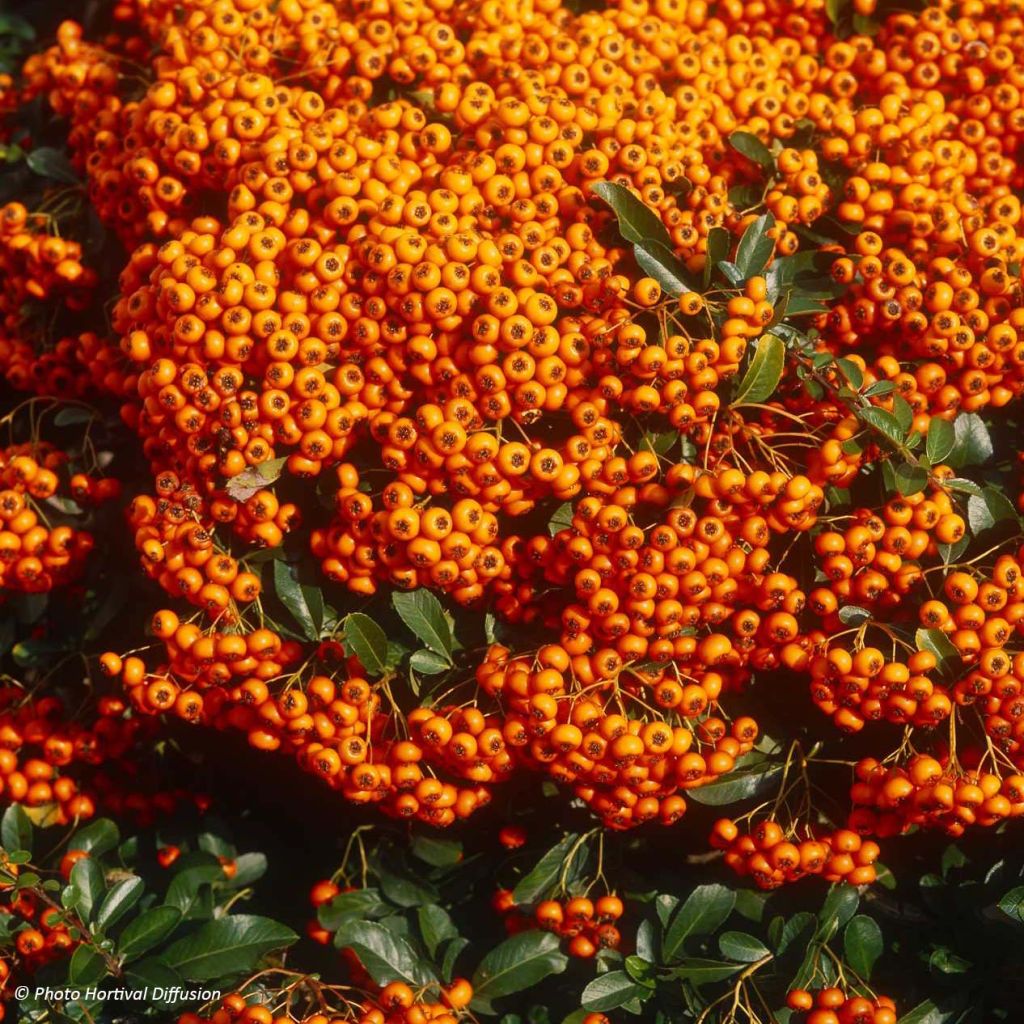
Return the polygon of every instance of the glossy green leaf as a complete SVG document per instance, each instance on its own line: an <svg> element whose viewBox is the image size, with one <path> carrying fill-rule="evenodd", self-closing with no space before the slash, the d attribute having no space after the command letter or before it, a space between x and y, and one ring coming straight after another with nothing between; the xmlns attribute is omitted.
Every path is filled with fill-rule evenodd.
<svg viewBox="0 0 1024 1024"><path fill-rule="evenodd" d="M435 594L425 588L421 587L411 591L397 591L392 596L392 605L399 616L412 633L425 644L430 651L451 661L453 642L451 630L442 606Z"/></svg>
<svg viewBox="0 0 1024 1024"><path fill-rule="evenodd" d="M843 944L845 959L863 980L869 980L874 966L884 950L884 943L881 929L874 919L865 915L856 915L847 923L843 935Z"/></svg>
<svg viewBox="0 0 1024 1024"><path fill-rule="evenodd" d="M174 907L161 906L146 911L126 925L117 942L117 953L127 961L135 959L164 941L174 930L182 919L181 911Z"/></svg>
<svg viewBox="0 0 1024 1024"><path fill-rule="evenodd" d="M778 385L784 369L786 349L784 342L777 336L769 333L762 336L757 343L749 366L738 386L733 401L733 405L740 405L746 403L760 403L771 397Z"/></svg>
<svg viewBox="0 0 1024 1024"><path fill-rule="evenodd" d="M671 239L660 217L637 196L623 185L613 182L603 181L592 185L592 192L610 206L617 218L620 233L623 239L631 243L658 242L671 249Z"/></svg>
<svg viewBox="0 0 1024 1024"><path fill-rule="evenodd" d="M347 615L344 621L344 638L346 646L359 660L365 670L372 676L378 677L385 673L387 664L387 638L382 628L366 614L355 612Z"/></svg>
<svg viewBox="0 0 1024 1024"><path fill-rule="evenodd" d="M767 146L753 133L744 131L734 131L728 137L728 143L737 152L766 170L772 171L775 167L775 160Z"/></svg>
<svg viewBox="0 0 1024 1024"><path fill-rule="evenodd" d="M685 956L684 945L689 937L713 933L727 919L735 904L735 892L721 884L709 884L696 887L672 918L665 932L662 942L662 956L665 963L676 963Z"/></svg>
<svg viewBox="0 0 1024 1024"><path fill-rule="evenodd" d="M231 915L207 922L196 931L172 943L164 952L161 960L189 981L207 981L239 975L252 970L264 954L289 947L299 939L291 929L271 919L254 915Z"/></svg>
<svg viewBox="0 0 1024 1024"><path fill-rule="evenodd" d="M952 451L956 441L955 429L952 423L933 415L929 423L926 440L926 454L932 465L939 465Z"/></svg>
<svg viewBox="0 0 1024 1024"><path fill-rule="evenodd" d="M510 937L485 955L472 978L474 997L470 1007L487 1013L493 1000L531 988L550 975L562 973L568 964L568 958L561 950L561 938L555 934L536 930L529 930Z"/></svg>
<svg viewBox="0 0 1024 1024"><path fill-rule="evenodd" d="M582 993L581 1000L583 1008L592 1012L602 1012L619 1008L633 998L643 998L650 995L650 988L639 983L623 970L615 970L596 977L587 984Z"/></svg>
<svg viewBox="0 0 1024 1024"><path fill-rule="evenodd" d="M646 240L634 244L634 256L641 271L658 282L664 294L676 298L685 293L694 290L689 274L684 265L668 246L661 242L653 240Z"/></svg>
<svg viewBox="0 0 1024 1024"><path fill-rule="evenodd" d="M719 938L719 949L723 956L729 959L745 963L752 963L771 955L769 949L757 938L749 934L737 931L726 931Z"/></svg>

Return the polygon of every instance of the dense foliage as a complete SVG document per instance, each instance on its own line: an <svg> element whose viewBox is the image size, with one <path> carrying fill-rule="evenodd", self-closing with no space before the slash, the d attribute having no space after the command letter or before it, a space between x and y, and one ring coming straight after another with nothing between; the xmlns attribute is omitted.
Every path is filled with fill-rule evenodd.
<svg viewBox="0 0 1024 1024"><path fill-rule="evenodd" d="M0 20L0 1013L25 1021L317 1024L731 1022L805 1024L978 1024L1019 1019L1024 919L1024 649L1024 533L1019 436L1024 373L1021 207L1024 15L1011 0L966 0L913 9L874 0L619 0L606 6L565 0L104 0L67 22L52 0L34 0Z"/></svg>

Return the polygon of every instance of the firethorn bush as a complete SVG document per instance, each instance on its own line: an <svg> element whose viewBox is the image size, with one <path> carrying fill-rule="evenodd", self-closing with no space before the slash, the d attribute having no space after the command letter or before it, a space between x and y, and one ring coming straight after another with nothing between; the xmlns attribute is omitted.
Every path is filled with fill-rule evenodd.
<svg viewBox="0 0 1024 1024"><path fill-rule="evenodd" d="M1014 0L411 0L101 0L74 12L35 0L0 20L0 1017L35 1022L175 1021L179 1024L609 1024L635 1018L660 1024L980 1024L1020 1020L1024 884L1024 480L1018 436L1024 427L1023 12Z"/></svg>

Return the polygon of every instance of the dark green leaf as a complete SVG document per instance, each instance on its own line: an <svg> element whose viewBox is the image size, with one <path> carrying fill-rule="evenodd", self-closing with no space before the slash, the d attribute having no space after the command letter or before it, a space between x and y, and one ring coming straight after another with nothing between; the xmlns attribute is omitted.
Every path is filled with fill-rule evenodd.
<svg viewBox="0 0 1024 1024"><path fill-rule="evenodd" d="M0 822L0 841L4 850L10 853L18 851L32 851L33 837L33 825L21 805L13 802L5 811Z"/></svg>
<svg viewBox="0 0 1024 1024"><path fill-rule="evenodd" d="M924 467L907 462L896 464L894 470L897 490L904 496L912 496L921 492L926 488L928 481L928 472Z"/></svg>
<svg viewBox="0 0 1024 1024"><path fill-rule="evenodd" d="M418 926L425 946L430 956L434 957L442 943L458 936L458 931L449 914L441 906L434 904L428 904L418 908L417 913Z"/></svg>
<svg viewBox="0 0 1024 1024"><path fill-rule="evenodd" d="M1018 518L1015 507L1002 492L993 487L985 487L981 496L971 495L967 503L968 524L972 533L977 535L1005 521L1012 521Z"/></svg>
<svg viewBox="0 0 1024 1024"><path fill-rule="evenodd" d="M99 983L107 974L107 968L103 958L99 951L87 944L81 944L75 950L70 959L68 971L68 981L75 986L87 987Z"/></svg>
<svg viewBox="0 0 1024 1024"><path fill-rule="evenodd" d="M900 1016L898 1024L945 1024L952 1021L954 1015L941 1009L932 1000L926 1000L918 1004L907 1013Z"/></svg>
<svg viewBox="0 0 1024 1024"><path fill-rule="evenodd" d="M860 898L856 887L842 883L837 883L832 886L827 895L818 916L818 924L815 937L827 943L837 932L856 912Z"/></svg>
<svg viewBox="0 0 1024 1024"><path fill-rule="evenodd" d="M442 980L448 982L452 980L458 958L469 945L469 939L459 936L447 940L441 944L439 967Z"/></svg>
<svg viewBox="0 0 1024 1024"><path fill-rule="evenodd" d="M573 502L565 502L557 508L548 521L548 529L551 536L555 535L562 530L572 529L573 509Z"/></svg>
<svg viewBox="0 0 1024 1024"><path fill-rule="evenodd" d="M929 423L926 444L926 453L932 465L939 465L952 451L956 441L955 429L952 423L933 415Z"/></svg>
<svg viewBox="0 0 1024 1024"><path fill-rule="evenodd" d="M564 972L569 960L560 950L560 936L547 932L528 930L512 936L485 955L472 979L474 996L471 1007L487 1012L493 1000L531 988L550 975Z"/></svg>
<svg viewBox="0 0 1024 1024"><path fill-rule="evenodd" d="M409 662L410 668L422 675L437 675L448 671L452 666L452 662L441 655L425 649L421 649L412 654Z"/></svg>
<svg viewBox="0 0 1024 1024"><path fill-rule="evenodd" d="M876 407L865 407L857 411L858 418L889 440L898 445L903 443L905 435L893 413Z"/></svg>
<svg viewBox="0 0 1024 1024"><path fill-rule="evenodd" d="M947 678L951 676L960 660L959 652L944 632L937 628L926 629L922 628L915 632L915 645L919 651L927 651L934 655L937 660L937 670Z"/></svg>
<svg viewBox="0 0 1024 1024"><path fill-rule="evenodd" d="M445 839L430 835L419 834L413 837L411 844L411 851L415 857L435 867L446 867L459 863L463 858L463 848L462 843L454 839Z"/></svg>
<svg viewBox="0 0 1024 1024"><path fill-rule="evenodd" d="M151 949L166 939L180 922L182 917L181 913L176 907L160 906L147 911L127 924L117 942L117 950L120 956L130 961Z"/></svg>
<svg viewBox="0 0 1024 1024"><path fill-rule="evenodd" d="M135 875L121 880L113 885L106 894L95 915L95 926L101 931L106 930L115 923L136 904L141 897L145 888L143 880Z"/></svg>
<svg viewBox="0 0 1024 1024"><path fill-rule="evenodd" d="M603 181L592 185L592 191L610 207L616 215L621 236L626 241L636 243L651 241L658 242L671 249L671 239L660 217L629 189L618 183Z"/></svg>
<svg viewBox="0 0 1024 1024"><path fill-rule="evenodd" d="M943 974L949 975L966 973L973 965L967 960L945 947L940 947L932 952L929 958L929 967Z"/></svg>
<svg viewBox="0 0 1024 1024"><path fill-rule="evenodd" d="M949 464L957 468L976 465L982 465L991 459L994 452L992 442L987 428L981 418L975 413L960 413L953 422L955 443L946 460Z"/></svg>
<svg viewBox="0 0 1024 1024"><path fill-rule="evenodd" d="M26 158L27 165L37 175L66 184L78 185L80 182L67 156L62 152L51 147L40 147L29 152Z"/></svg>
<svg viewBox="0 0 1024 1024"><path fill-rule="evenodd" d="M776 954L781 956L797 938L814 925L815 920L813 915L807 911L800 911L783 921L777 938L773 943Z"/></svg>
<svg viewBox="0 0 1024 1024"><path fill-rule="evenodd" d="M582 992L581 1000L583 1008L592 1012L600 1012L617 1009L633 998L644 998L650 994L650 989L631 978L627 972L622 970L615 970L599 976L590 981Z"/></svg>
<svg viewBox="0 0 1024 1024"><path fill-rule="evenodd" d="M343 938L345 946L352 948L376 983L382 985L394 981L403 981L415 987L426 985L436 980L432 972L406 940L383 925L375 922L354 920L346 924Z"/></svg>
<svg viewBox="0 0 1024 1024"><path fill-rule="evenodd" d="M160 959L189 981L206 981L243 974L253 969L261 957L270 952L288 947L298 940L298 936L289 928L268 918L252 915L231 915L204 923L197 931L174 942L165 951Z"/></svg>
<svg viewBox="0 0 1024 1024"><path fill-rule="evenodd" d="M282 560L275 560L273 564L273 576L275 593L294 618L306 639L315 640L319 638L320 623L315 620L313 610L310 605L307 591L314 589L300 584L293 566Z"/></svg>
<svg viewBox="0 0 1024 1024"><path fill-rule="evenodd" d="M771 213L765 213L760 216L745 229L737 248L735 263L743 280L760 274L767 265L774 250L775 240L766 234L775 226L775 218Z"/></svg>
<svg viewBox="0 0 1024 1024"><path fill-rule="evenodd" d="M761 794L777 780L783 771L783 765L769 761L761 761L746 769L741 761L735 770L710 783L687 791L687 798L699 803L710 806L720 806L748 799Z"/></svg>
<svg viewBox="0 0 1024 1024"><path fill-rule="evenodd" d="M88 921L91 917L93 910L97 909L106 892L106 887L103 870L91 856L76 862L72 868L69 880L76 894L76 906L79 914L83 921Z"/></svg>
<svg viewBox="0 0 1024 1024"><path fill-rule="evenodd" d="M658 959L657 938L654 926L650 920L644 919L638 928L636 936L636 949L638 956L655 963Z"/></svg>
<svg viewBox="0 0 1024 1024"><path fill-rule="evenodd" d="M423 642L430 651L445 658L450 662L453 649L452 634L441 603L433 593L425 588L418 588L412 591L396 591L392 597L392 603L398 615L415 636Z"/></svg>
<svg viewBox="0 0 1024 1024"><path fill-rule="evenodd" d="M677 963L684 955L684 943L689 936L713 933L729 916L735 903L735 892L721 884L710 884L696 887L677 912L667 928L662 942L663 960L667 963Z"/></svg>
<svg viewBox="0 0 1024 1024"><path fill-rule="evenodd" d="M322 927L331 932L337 932L345 920L352 918L372 918L382 916L388 909L378 889L367 887L350 892L340 893L327 903L318 907L317 918Z"/></svg>
<svg viewBox="0 0 1024 1024"><path fill-rule="evenodd" d="M768 948L754 936L737 931L726 931L719 938L719 947L721 954L729 959L745 963L752 963L770 955Z"/></svg>
<svg viewBox="0 0 1024 1024"><path fill-rule="evenodd" d="M735 131L730 134L727 141L732 148L753 162L758 164L765 170L772 171L775 167L775 160L767 146L755 134L745 131Z"/></svg>
<svg viewBox="0 0 1024 1024"><path fill-rule="evenodd" d="M719 262L727 258L730 245L731 237L727 229L720 227L710 228L707 239L706 261L703 270L703 287L707 288L714 268Z"/></svg>
<svg viewBox="0 0 1024 1024"><path fill-rule="evenodd" d="M356 612L348 614L344 621L344 637L346 646L359 660L365 670L372 676L381 676L386 670L387 648L387 637L383 630L375 621L365 614Z"/></svg>
<svg viewBox="0 0 1024 1024"><path fill-rule="evenodd" d="M854 626L859 625L868 620L872 617L870 612L866 609L862 607L854 605L845 605L839 609L838 614L839 619L845 625Z"/></svg>
<svg viewBox="0 0 1024 1024"><path fill-rule="evenodd" d="M781 339L770 333L762 336L757 343L754 353L748 368L737 388L733 401L734 405L763 402L773 394L781 378L785 362L785 344Z"/></svg>
<svg viewBox="0 0 1024 1024"><path fill-rule="evenodd" d="M1002 911L1018 923L1024 924L1024 886L1018 886L1006 893L999 901L997 905Z"/></svg>
<svg viewBox="0 0 1024 1024"><path fill-rule="evenodd" d="M520 905L531 904L545 896L558 880L569 852L579 839L579 834L569 833L558 843L546 852L531 871L519 881L513 892L514 902Z"/></svg>
<svg viewBox="0 0 1024 1024"><path fill-rule="evenodd" d="M132 987L162 987L166 989L182 985L184 979L159 959L152 957L137 962L128 967L125 973L125 978Z"/></svg>
<svg viewBox="0 0 1024 1024"><path fill-rule="evenodd" d="M634 244L634 256L641 271L646 275L656 280L665 294L673 298L677 298L684 293L694 290L689 273L684 265L667 245L653 240L645 240Z"/></svg>
<svg viewBox="0 0 1024 1024"><path fill-rule="evenodd" d="M873 918L863 915L857 915L850 919L845 928L843 938L845 959L857 974L866 981L870 979L874 965L884 951L884 944L881 929Z"/></svg>
<svg viewBox="0 0 1024 1024"><path fill-rule="evenodd" d="M717 982L727 979L742 969L742 965L703 958L687 958L682 965L672 971L673 976L688 981L698 986L704 984Z"/></svg>

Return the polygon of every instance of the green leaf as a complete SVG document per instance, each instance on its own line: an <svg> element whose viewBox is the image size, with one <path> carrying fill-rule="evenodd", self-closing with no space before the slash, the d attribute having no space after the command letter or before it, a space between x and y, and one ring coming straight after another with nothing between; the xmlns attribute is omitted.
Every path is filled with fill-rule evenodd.
<svg viewBox="0 0 1024 1024"><path fill-rule="evenodd" d="M981 465L993 458L994 450L988 430L981 418L975 413L960 413L953 422L955 443L946 461L957 469L966 466Z"/></svg>
<svg viewBox="0 0 1024 1024"><path fill-rule="evenodd" d="M172 988L176 986L181 986L184 980L181 975L171 969L158 958L152 957L140 961L128 967L125 973L125 978L132 987L155 987Z"/></svg>
<svg viewBox="0 0 1024 1024"><path fill-rule="evenodd" d="M893 443L899 445L904 442L905 434L894 414L886 410L871 406L857 410L857 415L860 420L871 427Z"/></svg>
<svg viewBox="0 0 1024 1024"><path fill-rule="evenodd" d="M351 918L372 918L381 916L388 910L388 906L383 902L379 889L368 887L336 895L332 900L318 908L317 917L320 925L328 931L338 932L343 922Z"/></svg>
<svg viewBox="0 0 1024 1024"><path fill-rule="evenodd" d="M209 863L207 855L202 855L203 862L184 867L175 874L165 894L165 903L178 909L183 915L187 916L195 903L201 888L205 885L212 885L225 880L223 868L218 862Z"/></svg>
<svg viewBox="0 0 1024 1024"><path fill-rule="evenodd" d="M853 605L845 605L838 610L839 620L845 625L854 626L859 625L869 620L872 616L868 610L862 607Z"/></svg>
<svg viewBox="0 0 1024 1024"><path fill-rule="evenodd" d="M939 673L948 678L953 675L960 660L960 654L948 637L943 631L937 628L924 629L920 628L915 633L915 645L918 651L928 651L935 656Z"/></svg>
<svg viewBox="0 0 1024 1024"><path fill-rule="evenodd" d="M684 945L687 937L713 933L729 916L735 903L735 892L721 884L709 884L696 887L677 912L666 929L662 944L663 959L667 964L676 962L684 957Z"/></svg>
<svg viewBox="0 0 1024 1024"><path fill-rule="evenodd" d="M136 904L143 894L145 886L143 880L135 875L121 880L113 885L106 894L95 915L95 924L98 930L102 931L106 930L115 923Z"/></svg>
<svg viewBox="0 0 1024 1024"><path fill-rule="evenodd" d="M731 147L746 158L759 165L766 170L771 171L775 170L775 160L767 146L755 134L745 131L734 131L729 136L727 141Z"/></svg>
<svg viewBox="0 0 1024 1024"><path fill-rule="evenodd" d="M1018 923L1024 924L1024 886L1018 886L1006 893L999 901L997 905L1001 911Z"/></svg>
<svg viewBox="0 0 1024 1024"><path fill-rule="evenodd" d="M555 535L560 531L572 528L573 510L573 502L565 502L557 508L548 521L548 529L551 536Z"/></svg>
<svg viewBox="0 0 1024 1024"><path fill-rule="evenodd" d="M734 405L763 402L773 394L781 378L785 362L785 344L780 338L770 333L762 336L757 343L753 356L747 370L737 388L733 401Z"/></svg>
<svg viewBox="0 0 1024 1024"><path fill-rule="evenodd" d="M946 975L967 973L974 964L945 947L941 947L934 950L929 957L929 967Z"/></svg>
<svg viewBox="0 0 1024 1024"><path fill-rule="evenodd" d="M718 982L727 979L742 969L742 965L703 958L687 958L680 967L675 968L672 972L673 976L683 980L687 980L696 985Z"/></svg>
<svg viewBox="0 0 1024 1024"><path fill-rule="evenodd" d="M617 1009L633 998L644 998L650 995L652 989L637 982L623 970L615 970L599 976L590 981L582 992L581 1001L583 1008L592 1012L600 1012Z"/></svg>
<svg viewBox="0 0 1024 1024"><path fill-rule="evenodd" d="M656 976L656 967L653 961L638 955L625 956L623 965L627 974L635 981L648 987L654 987Z"/></svg>
<svg viewBox="0 0 1024 1024"><path fill-rule="evenodd" d="M926 488L928 481L928 472L924 467L907 462L897 464L894 468L896 487L900 494L906 496L912 496L921 492Z"/></svg>
<svg viewBox="0 0 1024 1024"><path fill-rule="evenodd" d="M453 649L452 633L440 602L432 592L423 587L412 591L396 591L392 597L392 604L398 615L415 636L423 642L430 651L445 658L450 662Z"/></svg>
<svg viewBox="0 0 1024 1024"><path fill-rule="evenodd" d="M641 271L658 282L663 292L671 297L676 298L685 293L694 290L689 273L684 265L666 244L658 241L647 239L634 244L634 256Z"/></svg>
<svg viewBox="0 0 1024 1024"><path fill-rule="evenodd" d="M27 165L37 175L66 184L79 185L80 182L67 156L62 152L51 147L40 147L30 151L26 158Z"/></svg>
<svg viewBox="0 0 1024 1024"><path fill-rule="evenodd" d="M443 942L458 936L458 931L449 914L441 906L434 904L428 904L418 908L417 913L418 926L425 946L430 956L435 957L438 949Z"/></svg>
<svg viewBox="0 0 1024 1024"><path fill-rule="evenodd" d="M20 804L12 803L6 810L0 820L0 843L5 851L9 853L20 851L32 852L33 834L33 827L31 821Z"/></svg>
<svg viewBox="0 0 1024 1024"><path fill-rule="evenodd" d="M150 909L128 923L117 941L117 951L121 957L128 961L135 959L165 940L179 924L182 918L181 911L174 907L162 906Z"/></svg>
<svg viewBox="0 0 1024 1024"><path fill-rule="evenodd" d="M236 889L248 886L262 877L266 873L268 865L266 855L258 852L248 852L235 857L235 875L230 879L225 879L226 883L232 888Z"/></svg>
<svg viewBox="0 0 1024 1024"><path fill-rule="evenodd" d="M649 241L658 242L671 249L671 239L660 217L626 187L614 182L603 181L593 184L592 192L610 206L618 220L619 232L623 239L632 243L643 243Z"/></svg>
<svg viewBox="0 0 1024 1024"><path fill-rule="evenodd" d="M98 908L106 892L104 873L101 867L91 856L77 861L72 868L69 880L76 894L75 905L83 921L88 921L91 917L94 909Z"/></svg>
<svg viewBox="0 0 1024 1024"><path fill-rule="evenodd" d="M760 216L745 229L737 248L735 263L743 280L761 274L771 258L775 243L766 233L775 226L775 218L771 213L765 213Z"/></svg>
<svg viewBox="0 0 1024 1024"><path fill-rule="evenodd" d="M952 423L933 415L929 423L926 442L926 453L932 465L939 465L952 451L956 441L956 433Z"/></svg>
<svg viewBox="0 0 1024 1024"><path fill-rule="evenodd" d="M860 898L856 887L839 882L831 887L818 914L818 923L814 938L827 943L837 932L856 912Z"/></svg>
<svg viewBox="0 0 1024 1024"><path fill-rule="evenodd" d="M469 946L469 939L459 936L442 942L439 967L442 980L449 982L453 979L455 966L459 956Z"/></svg>
<svg viewBox="0 0 1024 1024"><path fill-rule="evenodd" d="M749 768L745 768L741 759L735 770L710 783L687 791L687 798L708 806L720 806L748 799L761 794L782 774L783 765L770 761L761 761Z"/></svg>
<svg viewBox="0 0 1024 1024"><path fill-rule="evenodd" d="M97 857L114 850L120 841L120 833L115 823L109 819L103 818L92 821L74 835L73 845L69 848L86 852L92 856Z"/></svg>
<svg viewBox="0 0 1024 1024"><path fill-rule="evenodd" d="M83 943L76 948L70 959L68 971L68 981L75 986L88 987L101 981L108 973L103 957L98 950L91 946Z"/></svg>
<svg viewBox="0 0 1024 1024"><path fill-rule="evenodd" d="M846 925L843 938L845 959L863 980L870 980L873 967L884 951L884 943L881 929L875 920L865 915L856 915Z"/></svg>
<svg viewBox="0 0 1024 1024"><path fill-rule="evenodd" d="M351 613L344 619L344 638L346 646L358 659L368 673L374 676L380 676L386 671L387 649L387 637L383 630L373 619L362 613Z"/></svg>
<svg viewBox="0 0 1024 1024"><path fill-rule="evenodd" d="M162 961L189 981L206 981L243 974L253 969L263 955L290 946L298 940L298 936L289 928L268 918L252 915L231 915L204 923L197 931L178 940L170 945L161 957Z"/></svg>
<svg viewBox="0 0 1024 1024"><path fill-rule="evenodd" d="M275 560L273 564L274 589L277 596L288 610L300 628L304 637L309 640L315 640L319 638L321 623L315 620L314 610L311 606L308 592L316 589L301 584L293 567L283 560Z"/></svg>
<svg viewBox="0 0 1024 1024"><path fill-rule="evenodd" d="M452 667L452 663L443 656L422 648L412 654L409 662L410 668L422 675L436 675L446 672Z"/></svg>
<svg viewBox="0 0 1024 1024"><path fill-rule="evenodd" d="M493 1000L531 988L550 975L563 973L568 963L568 957L560 951L561 939L556 934L535 930L529 930L510 937L486 954L472 977L474 996L471 1007L487 1013Z"/></svg>
<svg viewBox="0 0 1024 1024"><path fill-rule="evenodd" d="M579 838L578 833L570 833L545 853L530 872L518 882L513 892L513 898L516 904L523 905L531 904L543 897L557 882L570 849L575 845Z"/></svg>
<svg viewBox="0 0 1024 1024"><path fill-rule="evenodd" d="M995 526L1001 522L1018 520L1017 512L1011 501L1000 491L990 486L984 488L981 496L972 495L968 498L967 507L968 524L973 534L977 535Z"/></svg>
<svg viewBox="0 0 1024 1024"><path fill-rule="evenodd" d="M719 938L719 947L721 954L729 959L745 963L752 963L771 955L769 949L758 939L751 935L737 931L726 931Z"/></svg>
<svg viewBox="0 0 1024 1024"><path fill-rule="evenodd" d="M797 938L814 925L815 921L814 915L807 911L801 911L786 919L778 918L782 923L777 936L772 942L777 956L781 956Z"/></svg>
<svg viewBox="0 0 1024 1024"><path fill-rule="evenodd" d="M710 228L707 239L706 261L703 270L703 287L707 288L712 276L712 272L719 262L727 258L730 245L731 237L727 229L720 227Z"/></svg>
<svg viewBox="0 0 1024 1024"><path fill-rule="evenodd" d="M454 839L445 839L430 835L419 834L413 837L410 848L413 855L419 859L435 867L448 867L458 863L463 859L463 848L462 843Z"/></svg>
<svg viewBox="0 0 1024 1024"><path fill-rule="evenodd" d="M907 1013L900 1015L899 1024L946 1024L953 1019L953 1015L941 1009L932 1000L924 1000Z"/></svg>
<svg viewBox="0 0 1024 1024"><path fill-rule="evenodd" d="M644 919L638 928L636 936L636 949L638 956L647 961L656 962L658 958L657 945L657 938L654 926L649 919Z"/></svg>
<svg viewBox="0 0 1024 1024"><path fill-rule="evenodd" d="M431 970L422 960L405 939L378 922L353 920L346 924L343 945L353 949L375 982L380 985L395 981L403 981L415 988L437 981Z"/></svg>

